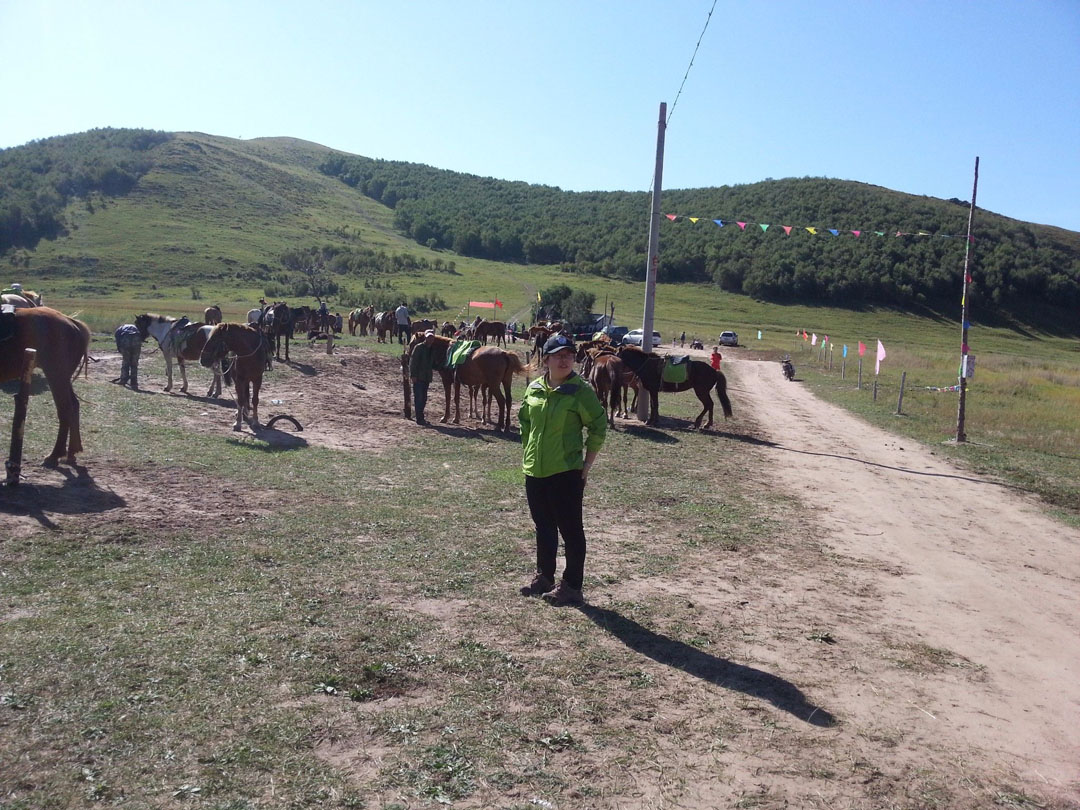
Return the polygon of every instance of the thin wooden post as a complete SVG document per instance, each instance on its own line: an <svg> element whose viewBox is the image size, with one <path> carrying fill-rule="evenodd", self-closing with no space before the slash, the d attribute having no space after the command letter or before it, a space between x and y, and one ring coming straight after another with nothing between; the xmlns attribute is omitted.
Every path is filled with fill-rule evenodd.
<svg viewBox="0 0 1080 810"><path fill-rule="evenodd" d="M860 356L859 360L858 375L858 379L857 390L861 390L863 358Z"/></svg>
<svg viewBox="0 0 1080 810"><path fill-rule="evenodd" d="M401 357L401 363L403 387L404 407L404 415L406 419L412 419L411 400L411 382L409 374L410 357L407 353L403 353Z"/></svg>
<svg viewBox="0 0 1080 810"><path fill-rule="evenodd" d="M833 369L833 363L834 357L832 345L830 342L828 352L829 363L828 367L831 372Z"/></svg>
<svg viewBox="0 0 1080 810"><path fill-rule="evenodd" d="M900 389L898 400L897 409L896 413L899 415L902 413L902 403L903 399L906 380L906 370L902 374Z"/></svg>
<svg viewBox="0 0 1080 810"><path fill-rule="evenodd" d="M653 352L652 339L654 324L655 292L659 260L659 231L661 212L661 201L667 106L665 102L660 102L657 130L657 138L648 240L648 251L646 273L646 284L642 326L643 334L641 349L646 353ZM651 397L639 395L637 416L640 421L647 421L650 417L650 404Z"/></svg>
<svg viewBox="0 0 1080 810"><path fill-rule="evenodd" d="M842 380L846 380L846 358L842 357L842 364L841 368Z"/></svg>
<svg viewBox="0 0 1080 810"><path fill-rule="evenodd" d="M36 349L28 348L24 350L22 371L19 390L15 398L9 456L5 464L7 475L6 480L7 486L17 486L20 479L25 420L27 414L33 370L36 363Z"/></svg>
<svg viewBox="0 0 1080 810"><path fill-rule="evenodd" d="M877 399L878 389L878 380L875 375L873 386L873 400L875 403Z"/></svg>
<svg viewBox="0 0 1080 810"><path fill-rule="evenodd" d="M969 286L971 282L970 266L973 220L976 204L979 163L978 155L975 160L974 182L968 222L967 241L965 249L963 290L962 297L962 321L961 372L959 382L959 394L956 437L958 443L966 441L965 424L966 391L965 362L968 351L969 305Z"/></svg>

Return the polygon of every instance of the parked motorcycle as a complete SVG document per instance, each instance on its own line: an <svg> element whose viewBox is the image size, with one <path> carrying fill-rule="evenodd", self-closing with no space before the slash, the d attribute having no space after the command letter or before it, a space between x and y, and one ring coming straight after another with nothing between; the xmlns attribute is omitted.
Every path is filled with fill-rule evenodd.
<svg viewBox="0 0 1080 810"><path fill-rule="evenodd" d="M782 370L785 377L788 381L792 381L795 376L795 368L789 357L782 360Z"/></svg>

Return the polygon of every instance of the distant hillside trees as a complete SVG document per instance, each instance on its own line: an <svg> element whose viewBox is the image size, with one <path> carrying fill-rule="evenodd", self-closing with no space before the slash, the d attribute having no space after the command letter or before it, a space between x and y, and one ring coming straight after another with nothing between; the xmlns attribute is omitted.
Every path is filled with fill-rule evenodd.
<svg viewBox="0 0 1080 810"><path fill-rule="evenodd" d="M78 135L57 137L33 142L24 146L0 150L0 251L13 247L32 247L41 239L53 239L65 231L63 209L73 198L87 198L94 192L113 197L127 194L154 164L150 150L174 137L168 133L140 130L99 129Z"/></svg>
<svg viewBox="0 0 1080 810"><path fill-rule="evenodd" d="M725 290L769 300L844 304L903 303L951 304L959 299L968 206L965 201L918 197L860 183L822 178L799 178L728 187L665 191L664 212L701 218L695 225L686 219L662 222L659 281L713 282ZM577 272L637 280L644 279L649 199L647 192L564 192L558 188L495 180L409 163L336 155L323 162L321 170L395 210L395 226L421 244L450 249L462 255L512 262L571 265ZM973 269L976 298L984 297L1005 308L1018 301L1040 301L1066 306L1080 305L1080 234L1021 222L979 211ZM897 231L928 236L896 236ZM790 237L780 226L793 225ZM735 220L751 223L744 231Z"/></svg>

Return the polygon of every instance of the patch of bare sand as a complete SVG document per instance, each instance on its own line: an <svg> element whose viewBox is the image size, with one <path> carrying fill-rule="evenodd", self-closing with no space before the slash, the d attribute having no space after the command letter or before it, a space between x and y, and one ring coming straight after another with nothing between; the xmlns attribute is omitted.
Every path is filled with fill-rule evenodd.
<svg viewBox="0 0 1080 810"><path fill-rule="evenodd" d="M1080 533L1043 516L1039 503L1021 493L962 471L931 450L888 434L814 397L805 387L783 380L778 364L725 359L742 409L751 413L771 445L762 446L768 474L779 486L800 497L816 515L823 541L841 563L837 581L814 581L817 572L794 576L785 590L769 593L778 615L833 629L847 669L838 672L829 661L802 660L796 680L816 682L815 694L827 705L838 707L848 724L893 735L897 758L971 761L963 752L975 753L984 773L1015 773L1032 788L1075 799L1080 793Z"/></svg>

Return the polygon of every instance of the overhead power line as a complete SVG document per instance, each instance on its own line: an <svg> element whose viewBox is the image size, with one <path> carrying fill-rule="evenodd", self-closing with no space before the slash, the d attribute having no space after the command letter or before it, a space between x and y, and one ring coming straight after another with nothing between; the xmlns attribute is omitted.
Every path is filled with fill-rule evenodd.
<svg viewBox="0 0 1080 810"><path fill-rule="evenodd" d="M705 24L700 35L681 83L673 103L667 117L666 123L669 124L682 92L691 69L712 16L716 5L716 0L713 0L713 3L708 14Z"/></svg>

